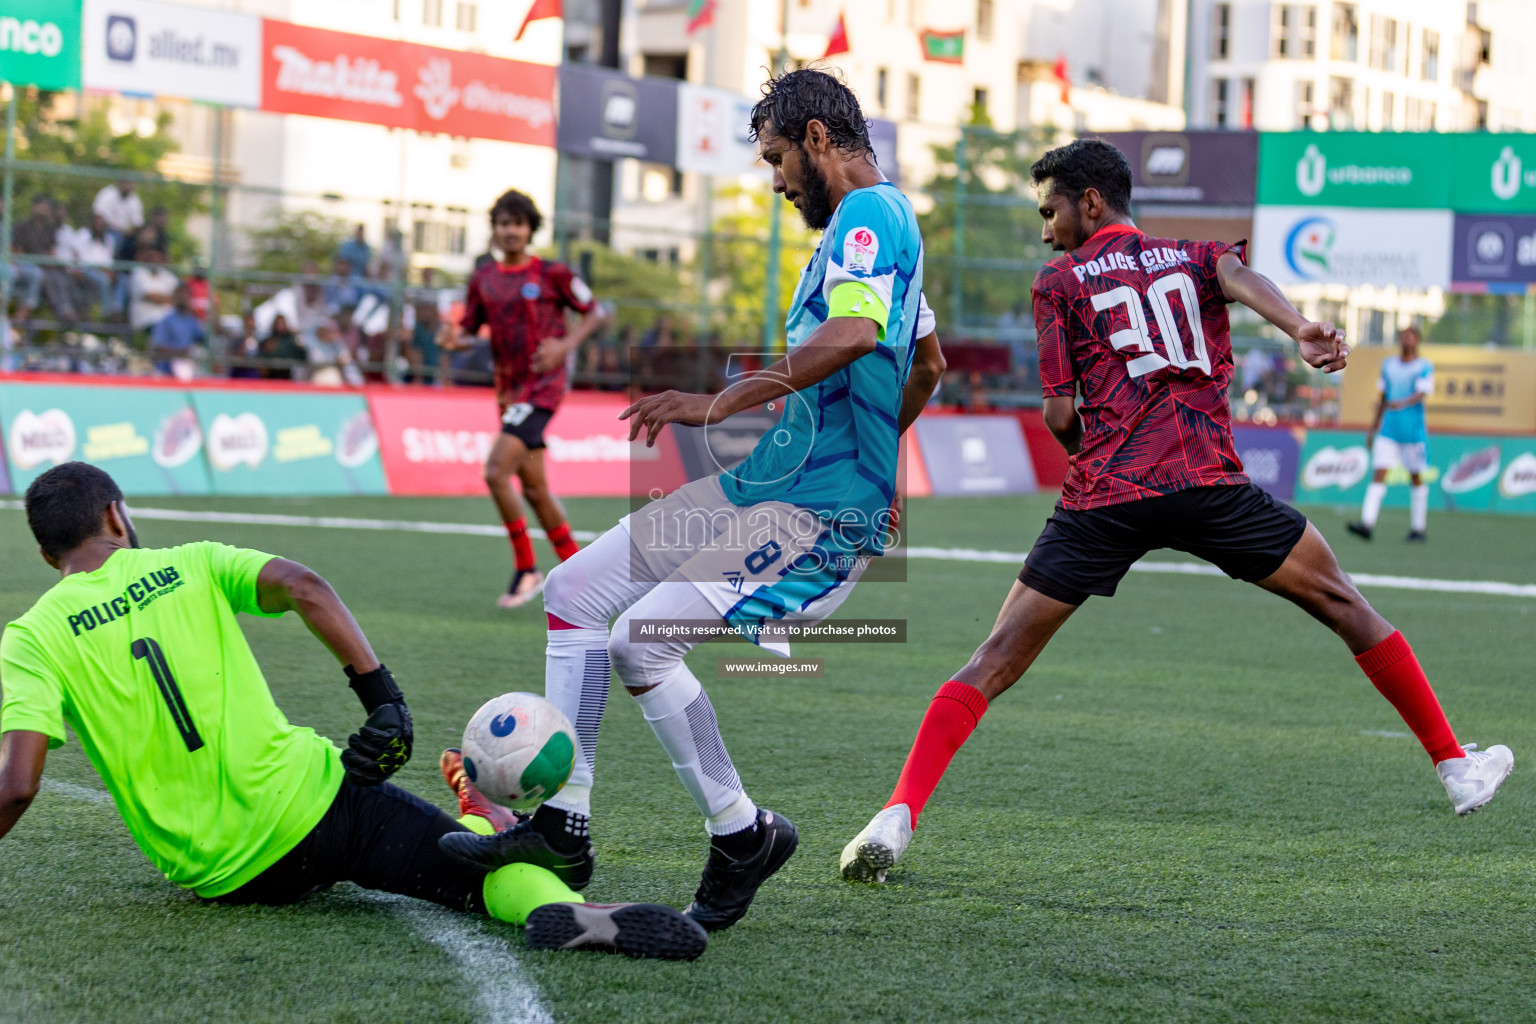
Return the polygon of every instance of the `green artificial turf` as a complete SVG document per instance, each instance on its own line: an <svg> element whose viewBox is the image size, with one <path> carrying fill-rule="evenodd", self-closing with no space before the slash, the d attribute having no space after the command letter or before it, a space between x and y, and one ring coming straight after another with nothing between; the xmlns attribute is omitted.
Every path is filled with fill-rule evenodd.
<svg viewBox="0 0 1536 1024"><path fill-rule="evenodd" d="M737 927L717 935L696 964L526 951L514 927L467 920L468 933L505 941L557 1021L1442 1021L1535 1019L1532 829L1536 806L1522 769L1485 811L1456 819L1423 751L1332 635L1280 600L1228 579L1131 573L1114 599L1089 601L962 748L886 887L853 887L838 879L837 853L885 800L931 694L985 637L1017 565L913 559L906 582L860 585L838 616L908 620L906 644L805 644L795 653L826 658L825 679L716 679L715 658L750 649L713 644L692 656L749 793L800 826L801 848ZM102 786L74 742L48 757L49 787L0 847L0 1021L468 1021L488 1019L478 988L504 981L430 938L417 916L347 885L288 909L208 906L156 876L108 804L81 798ZM510 565L502 538L141 520L140 539L154 547L211 537L307 562L333 582L405 689L416 719L416 756L397 781L450 807L434 763L480 702L500 691L542 688L544 621L538 606L511 613L493 607ZM1410 638L1462 739L1511 744L1522 767L1534 754L1530 656L1536 599L1368 588L1367 597ZM698 815L635 707L616 689L603 730L594 800L598 868L589 899L688 902L707 844ZM1370 546L1343 533L1346 510L1309 510L1352 572L1536 583L1530 519L1436 515L1429 545L1406 546L1392 511ZM343 740L362 716L332 660L292 617L246 623L252 645L289 717ZM914 545L1026 552L1050 508L1043 498L912 500L907 520ZM146 499L149 506L492 523L485 499L224 499ZM0 513L0 622L17 616L53 581L16 510ZM576 529L604 529L624 510L621 501L569 501Z"/></svg>

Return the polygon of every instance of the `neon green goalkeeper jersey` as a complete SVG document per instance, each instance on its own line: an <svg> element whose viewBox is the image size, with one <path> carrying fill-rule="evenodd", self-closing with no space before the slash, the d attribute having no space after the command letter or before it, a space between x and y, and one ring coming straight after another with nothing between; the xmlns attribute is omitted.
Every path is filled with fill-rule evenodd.
<svg viewBox="0 0 1536 1024"><path fill-rule="evenodd" d="M0 731L27 730L45 733L52 749L64 744L66 723L74 729L139 847L170 880L207 898L234 891L280 859L321 820L344 778L337 747L311 729L292 726L277 706L235 617L240 612L259 614L256 577L271 555L207 541L166 549L119 549L97 571L67 575L0 636Z"/></svg>

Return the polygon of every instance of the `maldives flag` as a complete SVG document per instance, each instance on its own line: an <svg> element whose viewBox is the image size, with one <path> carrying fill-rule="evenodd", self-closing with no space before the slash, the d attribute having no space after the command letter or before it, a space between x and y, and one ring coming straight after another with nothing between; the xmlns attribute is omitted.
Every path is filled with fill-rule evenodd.
<svg viewBox="0 0 1536 1024"><path fill-rule="evenodd" d="M690 35L699 30L712 24L716 6L716 0L689 0L687 15L686 33Z"/></svg>
<svg viewBox="0 0 1536 1024"><path fill-rule="evenodd" d="M840 54L851 52L845 20L845 14L840 11L837 22L829 40L826 50L823 55L824 59Z"/></svg>
<svg viewBox="0 0 1536 1024"><path fill-rule="evenodd" d="M562 0L534 0L531 5L518 31L514 37L514 41L520 41L532 21L563 17Z"/></svg>
<svg viewBox="0 0 1536 1024"><path fill-rule="evenodd" d="M925 28L920 34L923 50L924 60L948 63L963 63L964 53L964 29L951 32L940 32Z"/></svg>

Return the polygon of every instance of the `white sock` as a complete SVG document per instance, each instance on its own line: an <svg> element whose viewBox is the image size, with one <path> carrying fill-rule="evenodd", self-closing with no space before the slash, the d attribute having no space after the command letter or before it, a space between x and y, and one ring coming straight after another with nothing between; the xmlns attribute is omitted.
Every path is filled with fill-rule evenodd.
<svg viewBox="0 0 1536 1024"><path fill-rule="evenodd" d="M1411 530L1419 532L1425 532L1427 525L1427 515L1429 499L1429 488L1425 483L1410 487Z"/></svg>
<svg viewBox="0 0 1536 1024"><path fill-rule="evenodd" d="M546 673L545 696L565 713L575 726L579 750L570 779L558 794L546 802L552 807L590 816L590 794L593 783L598 735L610 688L610 666L607 648L609 632L605 627L549 630L546 651Z"/></svg>
<svg viewBox="0 0 1536 1024"><path fill-rule="evenodd" d="M718 835L738 831L754 823L757 809L746 794L722 741L714 710L701 685L685 663L679 662L673 672L651 689L634 697L670 758L677 773L705 817L709 833Z"/></svg>
<svg viewBox="0 0 1536 1024"><path fill-rule="evenodd" d="M1379 517L1380 510L1387 491L1387 484L1374 482L1368 484L1364 498L1361 515L1361 521L1368 528L1374 528Z"/></svg>

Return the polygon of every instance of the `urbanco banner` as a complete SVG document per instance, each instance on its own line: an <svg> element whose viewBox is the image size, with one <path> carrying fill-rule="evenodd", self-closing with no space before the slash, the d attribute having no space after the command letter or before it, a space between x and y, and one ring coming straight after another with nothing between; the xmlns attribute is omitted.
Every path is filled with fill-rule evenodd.
<svg viewBox="0 0 1536 1024"><path fill-rule="evenodd" d="M312 28L268 19L263 21L261 110L316 116L424 131L553 147L555 136L553 97L556 72L555 67L392 40Z"/></svg>
<svg viewBox="0 0 1536 1024"><path fill-rule="evenodd" d="M1254 268L1281 284L1331 283L1355 286L1366 285L1420 290L1435 287L1448 287L1451 281L1451 240L1454 215L1448 210L1398 209L1365 209L1303 206L1258 206L1255 211L1251 261Z"/></svg>
<svg viewBox="0 0 1536 1024"><path fill-rule="evenodd" d="M78 0L8 0L0 9L0 79L17 85L32 85L49 90L76 89L80 88L80 56L81 8Z"/></svg>
<svg viewBox="0 0 1536 1024"><path fill-rule="evenodd" d="M1451 135L1439 133L1298 132L1294 133L1264 133L1260 135L1257 198L1259 204L1295 206L1314 203L1320 206L1428 209L1448 209L1451 204Z"/></svg>
<svg viewBox="0 0 1536 1024"><path fill-rule="evenodd" d="M142 0L85 0L82 80L86 89L149 96L166 96L251 108L260 106L262 20L256 16Z"/></svg>

